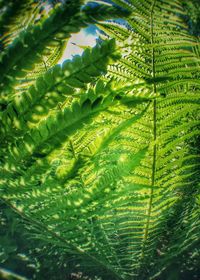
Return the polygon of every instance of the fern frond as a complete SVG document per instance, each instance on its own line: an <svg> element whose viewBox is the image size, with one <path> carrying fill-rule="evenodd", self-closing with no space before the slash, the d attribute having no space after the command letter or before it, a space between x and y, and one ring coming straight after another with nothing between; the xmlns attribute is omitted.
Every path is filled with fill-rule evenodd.
<svg viewBox="0 0 200 280"><path fill-rule="evenodd" d="M14 41L14 39L18 36L20 32L27 28L28 25L32 24L41 17L43 16L44 10L40 9L42 8L40 3L37 3L31 0L24 0L20 1L7 1L3 3L3 0L2 3L0 20L1 46L2 50L3 50L8 47L9 44Z"/></svg>
<svg viewBox="0 0 200 280"><path fill-rule="evenodd" d="M13 43L8 49L3 52L1 56L0 71L1 76L0 80L1 84L1 91L2 99L5 99L5 105L15 96L27 88L34 82L36 78L45 72L58 61L66 44L66 39L69 38L71 33L77 32L88 23L93 23L99 20L110 18L110 13L112 16L126 13L123 11L119 11L111 7L104 6L92 8L93 7L84 7L81 11L81 1L75 3L72 1L67 1L65 4L56 6L50 13L50 14L42 19L34 25L27 27L26 30L22 31ZM102 12L104 16L100 16Z"/></svg>
<svg viewBox="0 0 200 280"><path fill-rule="evenodd" d="M115 53L114 52L115 45L113 40L110 41L97 46L91 50L88 49L84 52L82 57L76 56L72 62L66 60L61 67L58 65L46 72L44 76L36 80L36 84L30 87L28 91L20 95L15 97L13 101L9 104L8 108L3 112L1 117L2 123L1 132L8 134L16 132L16 135L24 131L28 128L34 128L36 123L45 119L52 114L50 110L54 109L59 111L59 107L64 102L65 106L73 100L73 93L76 98L76 88L86 88L86 84L87 84L95 80L93 79L105 73L108 62L109 63L117 58L119 54Z"/></svg>
<svg viewBox="0 0 200 280"><path fill-rule="evenodd" d="M187 32L187 27L184 22L179 16L184 14L181 4L172 2L166 3L162 1L137 1L131 0L132 13L127 20L129 28L131 28L130 34L136 32L137 37L134 41L134 34L129 38L123 30L120 33L120 27L116 30L116 23L102 24L103 31L112 37L114 35L117 41L125 47L125 50L124 57L120 60L114 66L110 67L108 77L114 76L117 81L117 75L124 81L132 80L134 85L134 76L138 76L154 86L154 94L161 94L155 99L151 113L147 114L150 120L152 115L154 116L154 124L152 128L154 136L154 140L151 145L153 150L152 155L153 161L150 165L152 168L152 174L149 169L136 168L136 175L133 179L135 183L142 182L150 187L149 194L149 198L146 202L146 220L144 223L143 231L140 235L142 241L134 260L140 259L140 261L135 261L135 268L132 270L138 272L131 277L136 277L137 273L141 274L149 258L157 246L157 237L161 233L157 222L159 212L159 218L163 214L163 220L165 220L165 215L174 208L178 200L178 196L174 196L170 201L170 194L175 193L180 186L189 185L189 179L197 173L199 162L199 158L193 155L196 159L192 165L186 159L188 154L190 154L190 146L192 141L198 137L199 133L199 106L198 98L199 86L198 79L200 71L199 64L199 57L193 52L193 48L198 48L199 42ZM151 173L151 182L143 181L146 176L150 176ZM197 183L198 179L194 181L191 179L193 186ZM137 237L137 228L135 227L134 237ZM126 45L125 38L132 42ZM129 56L125 56L126 51ZM146 73L143 71L147 69Z"/></svg>

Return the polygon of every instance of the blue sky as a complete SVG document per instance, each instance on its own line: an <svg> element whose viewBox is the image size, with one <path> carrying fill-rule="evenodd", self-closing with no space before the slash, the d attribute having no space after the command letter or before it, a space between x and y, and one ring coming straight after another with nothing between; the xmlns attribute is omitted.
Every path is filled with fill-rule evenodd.
<svg viewBox="0 0 200 280"><path fill-rule="evenodd" d="M72 35L70 39L68 41L67 46L64 52L62 57L59 61L59 63L62 63L64 60L73 58L73 56L79 54L80 56L83 52L85 50L77 45L84 46L93 47L96 43L96 39L98 38L97 29L94 25L91 25L86 28L82 29L81 30L81 31Z"/></svg>

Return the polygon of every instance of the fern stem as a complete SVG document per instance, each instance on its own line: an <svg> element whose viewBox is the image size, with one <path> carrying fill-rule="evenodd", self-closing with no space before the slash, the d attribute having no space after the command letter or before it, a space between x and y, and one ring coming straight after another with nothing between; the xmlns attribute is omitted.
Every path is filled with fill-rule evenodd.
<svg viewBox="0 0 200 280"><path fill-rule="evenodd" d="M155 179L156 165L156 157L157 147L156 143L157 135L157 128L156 124L157 116L157 104L156 97L153 101L153 138L154 142L153 149L153 160L152 167L151 186L150 197L149 204L147 212L147 220L144 235L144 239L141 257L144 258L144 254L147 240L148 236L152 207L153 196L154 190ZM155 44L154 43L154 38L153 23L154 25L153 18L153 13L156 1L157 0L154 0L151 7L150 20L151 45ZM155 74L155 51L153 46L152 48L152 68L153 86L153 90L155 95L156 95L156 91Z"/></svg>

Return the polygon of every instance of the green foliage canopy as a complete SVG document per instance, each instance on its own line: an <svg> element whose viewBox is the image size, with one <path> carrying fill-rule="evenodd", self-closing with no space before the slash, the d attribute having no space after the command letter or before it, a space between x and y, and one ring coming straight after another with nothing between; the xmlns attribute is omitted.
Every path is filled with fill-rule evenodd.
<svg viewBox="0 0 200 280"><path fill-rule="evenodd" d="M51 279L62 279L72 272L81 271L92 277L98 276L104 279L182 279L187 276L194 279L198 278L199 238L200 225L199 212L200 197L199 192L199 153L198 146L199 138L200 52L199 39L191 34L185 21L187 14L181 1L147 0L113 0L113 5L96 1L95 5L84 5L83 1L68 1L53 6L49 12L41 10L41 3L29 0L16 7L11 0L8 4L0 2L3 6L0 19L3 51L0 58L1 121L1 148L0 191L2 202L17 213L28 230L31 240L38 240L38 252L51 256L49 266L55 261L53 268L58 271L61 264L65 263L66 267L60 276L50 274ZM70 35L91 23L95 23L101 31L100 40L93 49L86 49L82 56L75 56L72 61L66 61L61 65L56 65ZM16 29L16 24L22 17L27 19L23 28ZM118 17L124 18L127 24L106 20ZM55 252L59 257L56 261L53 256ZM30 12L35 15L30 19Z"/></svg>

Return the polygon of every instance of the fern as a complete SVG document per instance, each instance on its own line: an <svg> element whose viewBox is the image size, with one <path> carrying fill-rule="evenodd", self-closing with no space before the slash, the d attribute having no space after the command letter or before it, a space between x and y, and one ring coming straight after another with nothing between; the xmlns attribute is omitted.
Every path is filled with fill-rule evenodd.
<svg viewBox="0 0 200 280"><path fill-rule="evenodd" d="M16 36L10 35L10 40L15 39L6 47L4 34L2 40L4 51L1 56L1 95L2 111L0 116L1 126L1 199L20 216L29 229L31 238L46 245L51 255L55 251L64 258L57 260L56 267L62 262L67 262L66 274L79 269L91 277L98 276L104 279L182 279L186 276L197 280L198 268L196 264L191 264L191 274L187 267L187 262L198 259L200 221L199 216L199 156L198 152L199 131L200 59L198 38L191 35L185 22L186 15L181 1L147 0L113 0L112 5L98 0L94 5L81 6L82 2L67 1L63 4L56 5L47 15L35 22L28 23L25 31L19 30ZM96 23L101 31L101 41L92 49L86 49L82 56L75 56L72 61L65 61L62 66L55 65L62 52L57 46L64 46L71 33L76 32L89 23ZM127 22L106 21L111 17L124 17ZM41 69L41 64L49 59L50 64ZM54 277L50 279L63 279L63 275ZM197 257L192 256L196 247ZM178 268L172 267L175 262Z"/></svg>

